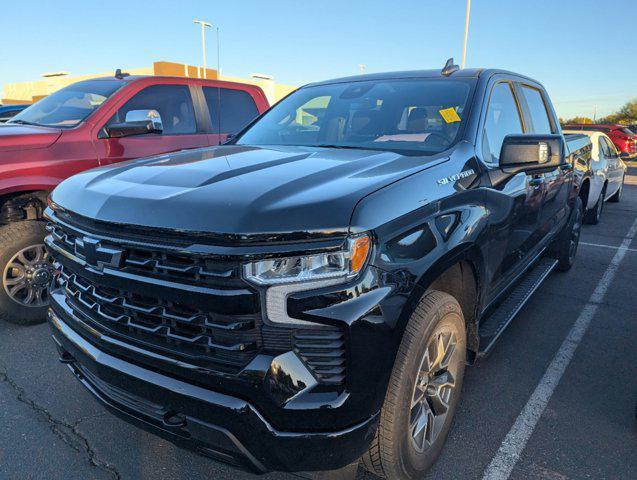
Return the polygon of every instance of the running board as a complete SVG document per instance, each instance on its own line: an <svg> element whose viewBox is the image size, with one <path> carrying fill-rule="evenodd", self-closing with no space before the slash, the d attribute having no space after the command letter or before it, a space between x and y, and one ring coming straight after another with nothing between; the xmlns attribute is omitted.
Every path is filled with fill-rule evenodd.
<svg viewBox="0 0 637 480"><path fill-rule="evenodd" d="M483 357L489 354L502 333L530 298L537 289L558 264L557 260L545 257L538 262L533 268L526 273L505 299L490 316L481 322L479 327L480 343L480 349L478 353L478 357Z"/></svg>

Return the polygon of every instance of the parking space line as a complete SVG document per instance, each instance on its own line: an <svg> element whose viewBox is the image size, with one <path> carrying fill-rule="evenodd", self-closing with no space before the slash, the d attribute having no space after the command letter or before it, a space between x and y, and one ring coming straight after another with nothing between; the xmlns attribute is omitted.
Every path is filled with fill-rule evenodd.
<svg viewBox="0 0 637 480"><path fill-rule="evenodd" d="M483 480L504 480L508 479L549 401L573 357L574 353L587 330L626 253L631 242L637 232L637 220L636 218L595 289L536 387L528 401L505 438L496 454L484 471Z"/></svg>
<svg viewBox="0 0 637 480"><path fill-rule="evenodd" d="M580 245L590 246L595 247L599 247L618 250L621 247L609 245L592 243L582 242L580 242ZM633 248L627 248L624 250L632 252L637 252L637 249Z"/></svg>

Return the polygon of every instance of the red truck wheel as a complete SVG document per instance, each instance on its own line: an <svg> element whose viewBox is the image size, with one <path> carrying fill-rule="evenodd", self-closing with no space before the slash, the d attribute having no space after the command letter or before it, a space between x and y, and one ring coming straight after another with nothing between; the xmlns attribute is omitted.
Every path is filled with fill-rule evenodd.
<svg viewBox="0 0 637 480"><path fill-rule="evenodd" d="M49 301L48 288L52 278L52 261L44 247L43 240L46 234L44 222L36 221L23 221L0 227L0 319L21 325L31 325L41 323L45 321Z"/></svg>

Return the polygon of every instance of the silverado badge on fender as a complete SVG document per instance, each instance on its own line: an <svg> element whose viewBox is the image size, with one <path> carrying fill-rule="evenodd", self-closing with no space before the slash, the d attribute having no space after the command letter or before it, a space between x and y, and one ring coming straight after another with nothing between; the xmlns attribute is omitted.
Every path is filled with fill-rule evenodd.
<svg viewBox="0 0 637 480"><path fill-rule="evenodd" d="M437 179L437 184L441 185L445 185L449 183L457 181L461 179L466 178L476 173L473 169L469 169L453 175L442 178L438 180Z"/></svg>

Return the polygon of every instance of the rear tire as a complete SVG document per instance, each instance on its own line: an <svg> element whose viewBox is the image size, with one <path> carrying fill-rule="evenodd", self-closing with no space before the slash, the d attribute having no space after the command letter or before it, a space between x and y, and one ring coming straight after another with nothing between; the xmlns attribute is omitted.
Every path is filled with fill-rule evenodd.
<svg viewBox="0 0 637 480"><path fill-rule="evenodd" d="M595 225L599 223L603 209L606 190L606 186L605 184L593 209L586 211L584 218L585 223L591 224Z"/></svg>
<svg viewBox="0 0 637 480"><path fill-rule="evenodd" d="M32 325L45 322L48 305L48 288L50 283L52 271L50 258L44 249L43 241L46 234L44 223L39 221L24 221L9 224L0 228L0 319L19 325Z"/></svg>
<svg viewBox="0 0 637 480"><path fill-rule="evenodd" d="M623 188L625 177L622 177L622 181L619 188L615 194L607 200L610 202L616 203L620 202L622 196Z"/></svg>
<svg viewBox="0 0 637 480"><path fill-rule="evenodd" d="M551 247L550 251L550 255L558 260L557 270L566 271L570 269L574 262L578 247L583 217L583 203L580 197L577 197L569 218L568 222L558 236Z"/></svg>
<svg viewBox="0 0 637 480"><path fill-rule="evenodd" d="M382 410L378 430L369 450L362 456L362 465L370 472L390 480L421 479L438 457L446 440L460 396L466 358L466 330L461 308L456 300L446 292L428 291L420 300L408 323L396 358Z"/></svg>

